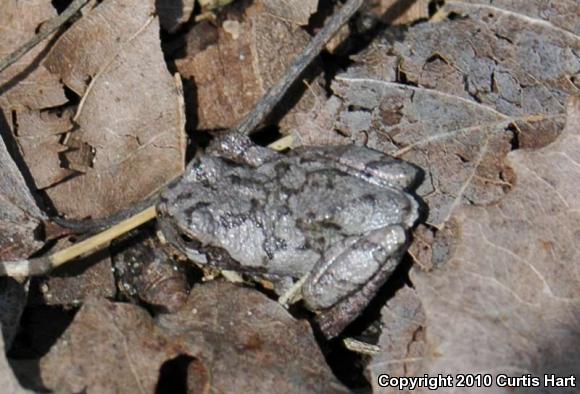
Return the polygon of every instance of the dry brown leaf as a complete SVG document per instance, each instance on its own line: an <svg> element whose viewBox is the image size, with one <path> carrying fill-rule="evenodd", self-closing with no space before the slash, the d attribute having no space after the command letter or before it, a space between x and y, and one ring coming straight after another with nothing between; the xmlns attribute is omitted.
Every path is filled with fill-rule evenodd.
<svg viewBox="0 0 580 394"><path fill-rule="evenodd" d="M255 291L224 283L214 282L194 288L184 309L173 315L163 315L156 324L145 310L133 305L100 301L88 301L77 314L72 324L41 362L42 378L49 388L58 388L60 392L77 392L86 387L89 392L124 392L128 386L142 392L154 392L159 376L159 369L164 362L179 355L188 355L197 359L189 367L188 382L202 382L213 392L346 392L327 367L307 322L294 320L280 305Z"/></svg>
<svg viewBox="0 0 580 394"><path fill-rule="evenodd" d="M49 46L50 37L32 49L18 61L0 74L0 106L7 120L11 121L11 111L17 111L25 108L32 109L39 109L58 106L67 102L62 86L57 77L49 73L44 66L40 63ZM36 32L40 25L55 16L56 12L50 1L42 0L32 0L25 2L17 0L3 0L0 9L0 26L2 26L2 34L0 42L0 59L6 57L30 39Z"/></svg>
<svg viewBox="0 0 580 394"><path fill-rule="evenodd" d="M2 387L2 392L7 393L13 394L28 393L32 392L24 389L23 389L13 373L12 369L5 356L6 350L4 345L4 341L0 337L0 387Z"/></svg>
<svg viewBox="0 0 580 394"><path fill-rule="evenodd" d="M163 362L178 355L180 350L169 345L163 332L154 323L152 319L144 309L130 304L114 303L107 301L88 300L76 315L74 321L42 360L40 365L42 378L47 387L62 393L77 393L85 390L90 393L132 392L153 393L159 376L159 369Z"/></svg>
<svg viewBox="0 0 580 394"><path fill-rule="evenodd" d="M337 116L342 109L343 101L335 96L331 96L325 103L317 103L312 111L305 113L298 113L297 118L300 125L298 129L294 130L294 144L298 146L305 145L335 145L348 144L351 139L339 133L329 131L334 129L338 121Z"/></svg>
<svg viewBox="0 0 580 394"><path fill-rule="evenodd" d="M112 262L109 254L106 249L78 260L72 264L68 264L52 272L48 277L42 278L35 284L42 298L41 303L48 305L59 305L67 307L74 307L79 305L86 299L94 297L114 297L116 293L115 281L112 269ZM52 250L59 250L71 245L68 240L62 238Z"/></svg>
<svg viewBox="0 0 580 394"><path fill-rule="evenodd" d="M38 189L44 189L76 173L70 169L61 167L61 155L69 148L61 143L64 134L73 127L71 120L72 112L68 111L62 114L25 110L21 110L13 123L13 132L16 138L24 159L33 178L35 185Z"/></svg>
<svg viewBox="0 0 580 394"><path fill-rule="evenodd" d="M81 149L94 155L69 158L72 168L81 167L86 172L46 189L57 210L72 217L100 217L109 215L142 199L182 172L184 163L183 119L180 90L167 70L160 47L158 18L153 17L153 2L104 0L61 36L45 61L46 67L82 98L75 119L79 127L71 132L65 144L71 149Z"/></svg>
<svg viewBox="0 0 580 394"><path fill-rule="evenodd" d="M47 50L49 38L35 47L19 60L0 74L0 149L0 261L26 257L43 246L38 237L40 221L44 216L39 210L23 177L8 151L5 143L14 148L12 154L19 155L12 133L18 128L19 116L26 111L61 105L67 101L58 78L52 75L40 64L40 60ZM43 0L36 0L25 3L13 0L8 0L3 2L0 8L0 24L2 32L0 43L0 58L4 58L23 44L35 34L36 30L42 23L56 15L55 11L50 3Z"/></svg>
<svg viewBox="0 0 580 394"><path fill-rule="evenodd" d="M509 153L508 160L518 178L515 187L500 203L487 207L462 207L452 216L457 226L457 238L449 252L446 262L429 272L414 268L411 273L411 279L422 302L426 318L426 352L416 359L392 358L391 363L404 363L416 376L463 372L539 376L545 373L566 376L577 371L580 359L577 351L580 309L580 234L578 230L580 219L580 182L580 97L570 100L567 125L559 138L549 146L535 151L519 150ZM497 387L495 392L506 392Z"/></svg>
<svg viewBox="0 0 580 394"><path fill-rule="evenodd" d="M259 0L264 6L267 12L277 17L299 25L307 25L309 21L310 16L315 13L318 7L318 0Z"/></svg>
<svg viewBox="0 0 580 394"><path fill-rule="evenodd" d="M366 5L367 10L375 15L383 22L392 25L403 25L412 23L422 19L427 19L429 16L429 0L371 0Z"/></svg>
<svg viewBox="0 0 580 394"><path fill-rule="evenodd" d="M580 15L580 3L576 1L567 1L557 0L553 1L537 0L494 0L491 2L488 0L445 0L445 10L455 12L468 13L473 16L477 12L483 17L490 13L493 14L498 12L500 17L505 11L517 13L531 18L537 22L549 24L554 28L558 28L571 33L577 37L580 33L580 25L578 22L578 15Z"/></svg>
<svg viewBox="0 0 580 394"><path fill-rule="evenodd" d="M511 175L504 163L504 157L514 147L536 147L545 145L555 138L563 122L566 96L580 92L574 83L580 62L580 38L551 25L495 7L493 13L484 15L474 11L468 18L416 25L403 32L394 29L359 56L355 65L346 73L334 78L333 91L343 102L337 109L336 102L328 102L321 111L328 114L321 119L319 107L313 113L311 123L303 122L295 134L298 142L317 143L321 131L338 134L343 141L364 144L414 163L426 171L426 178L418 191L429 207L428 222L440 227L458 206L465 204L489 204L502 198L511 186Z"/></svg>
<svg viewBox="0 0 580 394"><path fill-rule="evenodd" d="M373 357L367 368L371 384L374 392L381 392L385 389L378 387L378 375L387 374L391 376L418 376L419 371L411 368L416 365L405 361L423 357L426 351L424 338L425 316L421 301L413 289L409 287L403 287L396 294L381 310L382 331L378 344L382 352Z"/></svg>
<svg viewBox="0 0 580 394"><path fill-rule="evenodd" d="M227 283L212 282L194 288L186 305L178 314L160 316L159 324L178 337L179 341L190 349L188 353L196 356L204 363L211 377L211 392L265 392L292 393L296 392L325 393L347 392L345 388L336 380L326 363L314 338L311 327L305 320L301 321L293 319L282 306L258 292Z"/></svg>
<svg viewBox="0 0 580 394"><path fill-rule="evenodd" d="M248 10L245 21L226 20L218 31L217 43L206 47L202 52L195 51L185 58L176 61L177 67L184 80L193 85L195 108L187 108L192 111L191 118L196 120L196 129L226 129L234 126L250 111L258 100L283 74L286 68L299 53L310 39L309 35L297 26L284 21L265 12L253 8ZM295 108L304 110L312 105L314 100L312 92L306 92L298 102ZM285 129L295 124L294 111L290 111L281 121L281 127ZM316 83L312 83L311 90L319 95L323 95L321 87ZM289 102L300 97L295 93L304 87L298 85L296 91L289 97Z"/></svg>
<svg viewBox="0 0 580 394"><path fill-rule="evenodd" d="M40 220L43 216L29 191L25 181L7 150L3 140L0 135L0 260L9 260L27 257L42 246L42 242L38 239L37 234L41 225Z"/></svg>

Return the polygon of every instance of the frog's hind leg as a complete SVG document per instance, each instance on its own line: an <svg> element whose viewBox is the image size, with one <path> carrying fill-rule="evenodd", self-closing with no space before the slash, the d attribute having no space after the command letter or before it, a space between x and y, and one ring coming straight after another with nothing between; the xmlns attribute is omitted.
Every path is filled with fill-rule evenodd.
<svg viewBox="0 0 580 394"><path fill-rule="evenodd" d="M318 319L321 330L328 338L336 336L351 322L359 315L396 268L408 244L405 228L399 225L392 225L374 230L365 236L355 240L351 239L344 241L350 245L342 245L330 249L323 260L319 261L304 284L302 292L305 302L310 309L322 311Z"/></svg>
<svg viewBox="0 0 580 394"><path fill-rule="evenodd" d="M399 189L412 190L419 183L422 178L422 171L417 167L409 163L372 149L353 145L342 145L340 146L328 146L312 148L297 148L292 153L312 160L323 161L327 165L332 165L338 169L359 177L369 182L383 186L394 187Z"/></svg>
<svg viewBox="0 0 580 394"><path fill-rule="evenodd" d="M229 131L218 133L207 149L207 154L229 159L235 162L248 165L252 167L258 167L267 162L279 157L278 153L268 148L255 144L249 137L236 132Z"/></svg>
<svg viewBox="0 0 580 394"><path fill-rule="evenodd" d="M319 327L324 336L329 339L337 336L354 320L359 316L387 280L391 275L393 271L392 267L396 267L399 259L390 259L360 290L319 315L316 319Z"/></svg>

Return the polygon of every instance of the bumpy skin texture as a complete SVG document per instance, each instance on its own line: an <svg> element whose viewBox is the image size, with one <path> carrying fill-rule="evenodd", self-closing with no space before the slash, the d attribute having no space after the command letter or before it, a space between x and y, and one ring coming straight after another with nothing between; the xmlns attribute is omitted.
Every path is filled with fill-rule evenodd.
<svg viewBox="0 0 580 394"><path fill-rule="evenodd" d="M160 222L167 238L196 262L272 278L299 277L311 273L303 288L303 296L308 307L313 310L327 310L340 303L348 302L370 281L383 283L396 267L408 243L407 231L418 219L418 203L408 191L416 184L418 171L410 165L369 149L353 146L309 148L297 149L286 155L278 154L264 148L251 146L231 148L225 143L225 150L213 149L213 153L221 156L202 156L191 163L183 179L164 193L159 204ZM365 291L363 306L377 291ZM231 161L242 158L242 164ZM361 304L360 293L356 304ZM352 314L361 312L359 307Z"/></svg>

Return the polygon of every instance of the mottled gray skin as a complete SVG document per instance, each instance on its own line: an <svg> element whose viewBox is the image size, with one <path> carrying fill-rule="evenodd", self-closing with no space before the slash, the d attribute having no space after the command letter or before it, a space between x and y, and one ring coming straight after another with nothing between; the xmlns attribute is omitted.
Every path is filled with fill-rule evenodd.
<svg viewBox="0 0 580 394"><path fill-rule="evenodd" d="M381 285L396 267L408 243L408 230L418 218L418 205L414 197L406 191L415 186L418 171L410 165L369 149L355 146L298 148L285 155L254 145L243 137L225 136L210 149L210 155L201 156L191 163L181 181L163 193L159 207L159 220L167 238L195 262L270 278L298 278L310 272L302 292L307 306L314 311L326 310L353 297L373 278L380 274ZM373 294L365 293L364 306ZM357 315L362 308L356 307Z"/></svg>

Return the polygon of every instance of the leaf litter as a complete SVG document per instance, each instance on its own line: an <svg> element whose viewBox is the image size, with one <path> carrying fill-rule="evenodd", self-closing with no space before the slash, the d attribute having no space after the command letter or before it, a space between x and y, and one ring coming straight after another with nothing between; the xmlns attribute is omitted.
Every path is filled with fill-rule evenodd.
<svg viewBox="0 0 580 394"><path fill-rule="evenodd" d="M471 14L464 18L415 25L407 30L390 30L373 42L370 47L355 57L355 64L334 79L332 86L334 96L313 111L311 117L294 130L298 144L316 144L329 133L337 143L355 142L380 150L416 164L427 172L418 193L429 207L428 223L440 227L460 204L488 204L500 200L510 188L512 180L502 160L513 147L536 147L545 145L555 138L565 119L564 113L565 101L570 94L579 94L579 88L571 82L580 64L577 51L580 47L578 37L560 34L559 30L497 10L495 14Z"/></svg>
<svg viewBox="0 0 580 394"><path fill-rule="evenodd" d="M213 40L206 40L198 51L199 45L188 45L189 50L184 57L176 60L176 67L185 82L184 87L189 87L196 103L196 107L190 108L189 118L195 120L195 127L202 130L225 129L235 126L246 116L262 96L282 75L291 62L301 51L309 41L309 35L290 19L280 17L270 12L281 9L275 5L285 2L275 1L266 1L264 5L260 4L250 6L243 10L234 9L224 16L211 36ZM287 129L297 124L294 115L298 110L305 110L314 104L313 94L300 95L304 88L303 84L293 91L288 99L297 102L290 111L282 116L280 127ZM310 89L317 95L324 95L319 80L310 84ZM198 35L206 33L206 30L192 32L193 39L202 40ZM294 5L292 9L298 8L295 2L287 2L286 5ZM301 12L311 9L300 4Z"/></svg>
<svg viewBox="0 0 580 394"><path fill-rule="evenodd" d="M166 68L160 47L158 19L152 16L154 11L153 1L145 2L140 1L126 2L107 1L98 5L61 36L45 60L46 67L82 98L73 119L78 126L70 132L64 143L73 150L85 145L93 152L90 161L85 163L86 171L48 188L46 192L59 212L75 218L107 216L144 198L181 173L184 167L184 119L180 89ZM148 174L136 178L135 174ZM125 185L121 189L115 185Z"/></svg>
<svg viewBox="0 0 580 394"><path fill-rule="evenodd" d="M579 360L573 352L578 312L578 282L575 185L580 104L568 97L578 95L579 46L578 3L562 1L447 1L428 19L426 0L391 9L392 0L371 1L346 31L355 37L341 36L340 47L356 47L356 35L369 17L383 30L346 63L339 50L312 69L309 81L266 122L293 136L295 145L353 143L368 146L413 162L426 172L419 193L426 205L425 223L417 228L409 253L414 262L407 283L382 305L378 339L381 352L370 359L346 362L366 364L367 379L374 392L385 391L376 385L376 375L417 376L440 373L572 373ZM4 259L28 256L43 246L42 230L46 214L35 204L41 190L54 211L72 217L105 217L148 196L182 171L185 159L184 123L187 116L188 130L229 128L239 122L310 38L306 30L318 1L236 1L222 9L212 2L199 2L205 13L199 22L191 2L169 2L159 10L162 28L169 34L173 51L162 54L153 1L130 3L107 0L87 6L69 28L45 41L0 75L0 131L8 147L0 140L1 185L0 256ZM164 370L183 369L184 387L229 392L243 385L257 391L347 391L326 363L345 363L322 356L331 344L317 341L305 319L294 317L258 291L217 281L184 290L184 277L152 293L146 284L171 276L157 242L132 245L114 265L118 287L128 280L142 291L136 298L115 289L107 252L32 283L31 298L26 287L10 279L0 291L4 345L11 347L26 300L25 319L44 319L32 309L55 304L69 309L83 304L67 330L35 354L44 386L66 392L134 389L141 392L160 391L167 381ZM33 14L11 1L0 13L17 39L0 39L0 53L7 54L32 35L40 24L56 14L49 1L39 1ZM175 285L185 298L163 314L151 306L163 304ZM8 365L0 368L6 386L23 391ZM137 261L145 267L121 277L118 269ZM185 86L185 112L180 85L166 69L179 71ZM349 65L336 75L328 59ZM330 90L326 99L324 76ZM320 1L318 12L328 6Z"/></svg>
<svg viewBox="0 0 580 394"><path fill-rule="evenodd" d="M409 274L415 290L401 290L383 313L384 320L403 308L414 312L403 332L383 332L381 339L385 353L374 359L370 367L374 374L404 371L411 376L435 375L469 371L474 374L505 374L514 376L552 374L567 376L576 373L580 359L576 350L580 308L580 277L577 270L580 257L577 226L578 219L578 183L571 181L579 176L580 150L580 98L570 100L567 125L555 142L538 150L518 150L509 153L507 159L517 175L517 182L512 191L497 204L484 207L461 207L452 216L457 232L445 262L429 272L415 266ZM415 306L417 298L421 300L422 310L417 313L409 304ZM489 392L505 392L505 388L494 386ZM402 342L407 343L408 347L397 347L394 352L386 353ZM398 324L388 320L389 325Z"/></svg>
<svg viewBox="0 0 580 394"><path fill-rule="evenodd" d="M333 376L316 344L311 328L306 322L294 320L281 305L257 292L231 284L214 282L194 287L186 304L178 313L162 316L155 320L143 309L131 304L92 300L85 303L64 335L43 359L41 365L42 376L49 388L58 388L60 392L77 392L87 387L90 392L119 392L131 386L137 392L154 392L159 378L159 370L164 362L183 354L196 359L196 363L190 364L195 375L202 369L209 379L202 384L208 391L235 392L241 387L254 392L346 392L345 388Z"/></svg>

